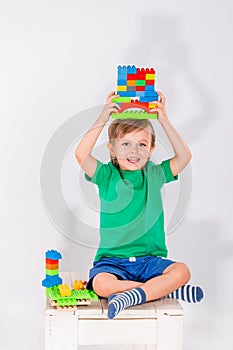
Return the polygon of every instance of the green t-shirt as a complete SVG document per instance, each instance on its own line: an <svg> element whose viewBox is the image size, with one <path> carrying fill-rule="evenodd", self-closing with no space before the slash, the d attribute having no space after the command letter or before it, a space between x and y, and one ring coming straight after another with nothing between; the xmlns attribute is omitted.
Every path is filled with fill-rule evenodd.
<svg viewBox="0 0 233 350"><path fill-rule="evenodd" d="M164 216L161 192L163 184L177 179L179 176L173 176L170 166L170 158L157 165L150 160L143 169L134 171L124 170L118 170L111 162L104 164L97 160L97 167L92 179L85 174L85 178L89 181L97 185L99 189L100 205L100 243L94 260L97 261L104 257L116 257L120 258L135 257L150 255L167 257L167 249L165 241L164 222Z"/></svg>

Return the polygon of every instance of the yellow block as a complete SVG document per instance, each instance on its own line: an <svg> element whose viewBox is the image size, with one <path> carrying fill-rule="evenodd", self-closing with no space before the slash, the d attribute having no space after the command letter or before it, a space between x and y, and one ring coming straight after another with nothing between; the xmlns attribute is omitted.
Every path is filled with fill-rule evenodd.
<svg viewBox="0 0 233 350"><path fill-rule="evenodd" d="M127 85L130 86L136 86L136 80L127 80Z"/></svg>
<svg viewBox="0 0 233 350"><path fill-rule="evenodd" d="M71 292L70 287L66 284L62 284L60 285L59 286L59 290L62 297L69 296L71 296Z"/></svg>
<svg viewBox="0 0 233 350"><path fill-rule="evenodd" d="M83 289L81 290L85 289L85 287L83 283L82 284L82 280L75 280L73 284L73 288L74 290L78 290Z"/></svg>
<svg viewBox="0 0 233 350"><path fill-rule="evenodd" d="M159 106L155 103L149 103L149 108L157 108Z"/></svg>
<svg viewBox="0 0 233 350"><path fill-rule="evenodd" d="M155 74L146 74L146 80L154 80L155 78Z"/></svg>
<svg viewBox="0 0 233 350"><path fill-rule="evenodd" d="M117 86L117 91L127 91L127 86Z"/></svg>

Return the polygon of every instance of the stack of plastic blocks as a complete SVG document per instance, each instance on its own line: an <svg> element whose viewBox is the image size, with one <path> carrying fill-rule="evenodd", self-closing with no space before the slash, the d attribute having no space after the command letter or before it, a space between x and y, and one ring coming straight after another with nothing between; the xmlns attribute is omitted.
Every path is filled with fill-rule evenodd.
<svg viewBox="0 0 233 350"><path fill-rule="evenodd" d="M113 113L111 117L116 118L155 119L157 118L157 113L151 113L149 109L156 108L157 104L153 101L158 101L158 95L155 89L155 83L156 73L153 68L137 68L134 66L118 66L117 93L120 97L113 99L113 102L117 102L121 106L121 110L117 113ZM142 111L138 111L139 108Z"/></svg>
<svg viewBox="0 0 233 350"><path fill-rule="evenodd" d="M60 253L58 251L54 250L49 250L45 253L46 261L46 277L42 282L42 286L47 287L45 288L50 288L54 286L58 285L62 283L62 279L59 276L59 259L63 258L62 257Z"/></svg>

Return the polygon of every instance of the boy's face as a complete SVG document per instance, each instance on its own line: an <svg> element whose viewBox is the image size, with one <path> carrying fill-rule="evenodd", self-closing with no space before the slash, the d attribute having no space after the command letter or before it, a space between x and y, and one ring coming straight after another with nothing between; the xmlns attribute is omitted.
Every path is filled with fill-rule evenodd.
<svg viewBox="0 0 233 350"><path fill-rule="evenodd" d="M114 139L111 143L108 143L108 147L112 156L117 158L119 165L122 170L140 170L146 163L150 157L154 149L151 146L151 134L150 130L142 129L144 130L138 129L126 134L121 138Z"/></svg>

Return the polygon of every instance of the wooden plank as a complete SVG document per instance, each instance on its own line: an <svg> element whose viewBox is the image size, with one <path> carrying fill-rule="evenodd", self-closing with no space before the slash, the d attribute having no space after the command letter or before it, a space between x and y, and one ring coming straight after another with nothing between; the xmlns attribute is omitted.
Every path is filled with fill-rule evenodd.
<svg viewBox="0 0 233 350"><path fill-rule="evenodd" d="M77 317L69 315L71 314L60 313L60 316L46 315L45 330L45 350L62 350L66 349L73 350L77 350L78 332Z"/></svg>
<svg viewBox="0 0 233 350"><path fill-rule="evenodd" d="M136 344L138 345L133 345L132 348L132 350L157 350L156 346L155 344L145 345L140 345Z"/></svg>
<svg viewBox="0 0 233 350"><path fill-rule="evenodd" d="M178 299L163 298L153 302L157 313L160 312L164 312L165 314L172 315L183 315L183 309Z"/></svg>
<svg viewBox="0 0 233 350"><path fill-rule="evenodd" d="M131 344L145 344L145 342L148 344L156 344L157 326L157 320L149 319L140 319L116 320L118 319L110 320L103 320L79 320L79 345L96 345Z"/></svg>
<svg viewBox="0 0 233 350"><path fill-rule="evenodd" d="M156 308L154 302L148 302L146 303L129 307L120 312L115 318L115 319L124 318L136 318L140 319L147 318L153 318L153 319L157 318L156 313ZM107 299L101 299L101 301L103 309L103 314L107 319L108 303Z"/></svg>
<svg viewBox="0 0 233 350"><path fill-rule="evenodd" d="M164 313L164 312L159 313L158 317L157 330L157 350L182 350L183 340L183 316L181 315L172 315L172 316Z"/></svg>
<svg viewBox="0 0 233 350"><path fill-rule="evenodd" d="M102 305L100 300L96 300L98 301L92 301L90 305L86 306L78 306L76 311L75 312L76 315L81 319L85 318L86 319L92 319L99 318L103 318L103 314Z"/></svg>

